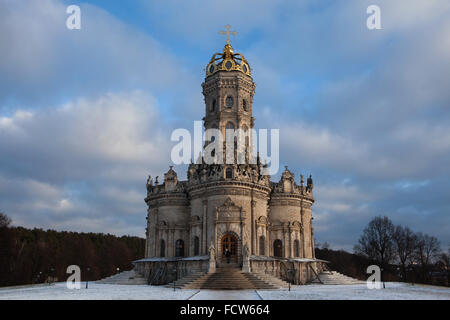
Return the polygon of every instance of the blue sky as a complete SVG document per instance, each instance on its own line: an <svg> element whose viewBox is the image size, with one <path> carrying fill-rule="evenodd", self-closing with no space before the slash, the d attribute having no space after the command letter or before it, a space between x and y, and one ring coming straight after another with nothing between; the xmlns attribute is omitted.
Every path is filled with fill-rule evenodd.
<svg viewBox="0 0 450 320"><path fill-rule="evenodd" d="M225 39L217 33L228 23L239 34L232 38L232 46L250 61L257 86L253 110L258 128L280 128L280 168L287 164L298 180L300 173L313 175L315 183L314 225L318 241L330 243L333 248L352 249L368 220L377 215L387 215L396 223L436 236L444 248L450 244L450 165L450 3L446 0L260 1L116 1L2 0L0 4L0 207L18 225L66 230L105 232L143 236L146 210L144 200L146 175L162 176L170 162L170 132L176 128L192 128L194 121L203 118L204 108L201 87L205 67L214 52L222 51ZM81 7L82 30L69 30L65 27L66 7L74 3ZM382 30L368 30L366 8L373 3L381 7ZM181 177L185 177L184 167L175 167Z"/></svg>

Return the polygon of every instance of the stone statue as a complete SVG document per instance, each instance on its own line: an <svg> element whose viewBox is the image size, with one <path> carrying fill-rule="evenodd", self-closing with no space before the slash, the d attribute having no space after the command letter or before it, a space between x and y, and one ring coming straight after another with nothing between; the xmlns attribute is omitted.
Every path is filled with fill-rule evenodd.
<svg viewBox="0 0 450 320"><path fill-rule="evenodd" d="M312 191L313 189L313 183L312 176L311 174L307 180L307 189L308 191Z"/></svg>
<svg viewBox="0 0 450 320"><path fill-rule="evenodd" d="M242 271L247 273L251 272L249 257L250 259L250 253L249 248L247 244L244 244L243 249L242 247L243 255L243 260Z"/></svg>
<svg viewBox="0 0 450 320"><path fill-rule="evenodd" d="M201 171L201 177L200 177L202 182L205 182L207 179L207 170L204 166Z"/></svg>
<svg viewBox="0 0 450 320"><path fill-rule="evenodd" d="M151 191L151 187L153 186L153 181L151 177L151 176L150 174L147 180L146 187L149 192Z"/></svg>
<svg viewBox="0 0 450 320"><path fill-rule="evenodd" d="M208 273L214 273L216 270L216 251L214 246L212 242L209 248L209 260Z"/></svg>
<svg viewBox="0 0 450 320"><path fill-rule="evenodd" d="M250 254L249 249L247 244L244 244L243 249L243 259L246 260L248 259Z"/></svg>
<svg viewBox="0 0 450 320"><path fill-rule="evenodd" d="M215 249L215 248L212 242L211 243L209 249L209 253L210 261L214 261L216 256Z"/></svg>

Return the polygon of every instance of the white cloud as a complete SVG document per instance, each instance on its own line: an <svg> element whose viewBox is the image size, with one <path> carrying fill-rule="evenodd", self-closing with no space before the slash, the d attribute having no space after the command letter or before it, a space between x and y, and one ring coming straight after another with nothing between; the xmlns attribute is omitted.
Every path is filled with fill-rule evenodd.
<svg viewBox="0 0 450 320"><path fill-rule="evenodd" d="M68 226L68 220L75 226L82 220L91 218L99 220L89 227L90 231L104 216L103 226L111 219L121 221L125 225L129 215L136 215L142 235L144 229L145 205L144 200L146 175L150 173L155 174L164 170L169 161L168 130L161 121L156 100L150 95L136 91L131 93L113 94L106 94L95 99L79 99L60 107L35 110L31 112L20 110L10 117L3 117L1 123L0 147L3 151L0 174L0 187L2 195L1 208L12 217L14 223L41 227ZM140 229L135 225L133 230Z"/></svg>
<svg viewBox="0 0 450 320"><path fill-rule="evenodd" d="M82 3L82 31L68 31L65 27L65 6L57 0L27 1L7 1L0 2L0 84L0 108L9 111L0 113L0 191L0 208L13 216L15 223L30 226L49 226L77 230L143 234L145 209L143 199L146 174L161 175L169 161L168 128L172 120L182 125L203 116L200 69L192 73L191 58L203 67L212 53L220 49L225 40L216 33L229 22L239 33L232 45L246 56L252 66L257 87L254 109L258 127L281 128L281 162L312 171L317 178L315 212L318 237L337 245L351 245L374 214L392 214L400 222L426 228L445 238L447 196L450 155L449 106L450 68L450 3L446 0L377 1L382 10L382 30L373 32L366 29L366 8L372 1L318 2L314 0L277 3L272 1L184 2L144 3L154 27L154 33L129 25L96 6ZM404 190L397 184L406 181L414 185L426 180L431 183L416 190ZM424 223L429 218L438 222L434 225ZM349 183L341 183L342 179L350 177Z"/></svg>
<svg viewBox="0 0 450 320"><path fill-rule="evenodd" d="M0 55L0 109L23 104L41 106L56 104L82 96L94 96L100 92L131 90L138 88L156 92L166 92L177 87L180 92L190 93L194 76L187 72L179 60L166 48L149 34L124 23L98 7L88 4L81 4L82 16L82 29L69 31L66 27L66 6L60 1L54 0L30 1L19 0L0 3L0 42L3 46Z"/></svg>

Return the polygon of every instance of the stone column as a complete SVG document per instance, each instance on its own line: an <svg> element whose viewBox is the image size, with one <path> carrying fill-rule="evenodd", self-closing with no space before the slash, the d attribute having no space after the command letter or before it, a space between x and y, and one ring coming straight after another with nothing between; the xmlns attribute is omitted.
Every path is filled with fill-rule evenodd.
<svg viewBox="0 0 450 320"><path fill-rule="evenodd" d="M158 210L156 207L153 211L153 213L149 208L149 218L151 222L152 225L149 231L150 231L149 237L150 239L149 256L152 257L156 257L157 255L157 246L158 240L157 235L158 215Z"/></svg>
<svg viewBox="0 0 450 320"><path fill-rule="evenodd" d="M251 254L254 255L255 255L256 249L256 226L254 214L255 209L256 205L256 201L252 200L251 203Z"/></svg>
<svg viewBox="0 0 450 320"><path fill-rule="evenodd" d="M157 227L152 228L155 229L154 232L155 239L152 243L152 245L153 246L149 247L149 252L151 252L151 257L158 257L159 255L159 250L160 238L162 238L161 232L159 231Z"/></svg>
<svg viewBox="0 0 450 320"><path fill-rule="evenodd" d="M192 244L192 229L192 224L190 221L189 225L189 229L185 232L187 232L187 244L188 242L186 256L192 256L193 254L193 249L191 248Z"/></svg>
<svg viewBox="0 0 450 320"><path fill-rule="evenodd" d="M203 200L202 202L203 206L203 217L202 236L202 251L203 255L207 255L208 254L207 241L207 205L208 201L207 200Z"/></svg>
<svg viewBox="0 0 450 320"><path fill-rule="evenodd" d="M244 244L248 243L249 242L248 239L244 239L244 231L243 233L244 228L244 224L242 214L242 210L241 208L240 215L240 235L239 235L241 239L241 244L240 246L241 254L239 257L239 250L238 253L238 262L239 264L242 260L243 256L243 252ZM217 231L216 232L217 234Z"/></svg>
<svg viewBox="0 0 450 320"><path fill-rule="evenodd" d="M171 238L170 242L169 247L170 245L170 256L173 257L175 256L175 231L176 230L172 229L170 231L170 240Z"/></svg>
<svg viewBox="0 0 450 320"><path fill-rule="evenodd" d="M291 258L292 258L293 254L291 253L293 253L292 242L292 231L290 226L288 226L288 233L289 249L289 253L288 257Z"/></svg>
<svg viewBox="0 0 450 320"><path fill-rule="evenodd" d="M302 242L301 240L301 244L302 250L301 248L303 258L306 258L306 253L305 248L306 250L305 235L305 231L304 218L303 205L303 201L302 199L300 203L301 205L300 211L301 217L301 231L300 231Z"/></svg>
<svg viewBox="0 0 450 320"><path fill-rule="evenodd" d="M149 225L149 218L147 214L146 221L147 222L146 225L147 225L146 230L146 234L145 232L146 238L145 247L144 256L145 258L149 257L149 249L150 241L149 232L150 234Z"/></svg>
<svg viewBox="0 0 450 320"><path fill-rule="evenodd" d="M284 229L283 228L283 233L284 245L285 245L283 249L284 249L284 257L288 258L289 256L289 250L290 248L288 230Z"/></svg>
<svg viewBox="0 0 450 320"><path fill-rule="evenodd" d="M154 239L151 250L153 251L151 255L153 257L158 257L159 255L158 248L158 244L160 241L156 240L160 238L161 238L160 231L157 227L155 227L154 234L155 239Z"/></svg>
<svg viewBox="0 0 450 320"><path fill-rule="evenodd" d="M154 235L152 234L154 231L155 226L152 224L151 223L150 218L151 217L147 216L147 223L146 238L146 242L145 257L151 257L153 253L154 244L152 243L156 240L154 240Z"/></svg>
<svg viewBox="0 0 450 320"><path fill-rule="evenodd" d="M255 227L256 225L255 230L255 254L257 255L261 255L259 243L259 228L256 223L256 220L255 223Z"/></svg>
<svg viewBox="0 0 450 320"><path fill-rule="evenodd" d="M314 230L312 224L312 218L311 220L310 226L311 232L311 254L312 258L315 258L314 243Z"/></svg>
<svg viewBox="0 0 450 320"><path fill-rule="evenodd" d="M169 252L170 244L170 238L169 229L166 229L164 233L165 233L166 237L165 238L165 245L164 256L166 257L170 256L170 250ZM161 232L161 237L162 235L162 230Z"/></svg>
<svg viewBox="0 0 450 320"><path fill-rule="evenodd" d="M220 239L218 239L218 213L216 209L215 215L214 222L213 220L214 226L214 238L213 242L216 249L216 260L218 260L218 255L220 251L220 258L222 253L221 252L220 243Z"/></svg>

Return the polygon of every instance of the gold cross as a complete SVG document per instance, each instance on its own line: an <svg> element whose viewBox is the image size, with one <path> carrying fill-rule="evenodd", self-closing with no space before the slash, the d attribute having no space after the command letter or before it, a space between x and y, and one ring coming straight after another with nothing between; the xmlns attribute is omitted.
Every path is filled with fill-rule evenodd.
<svg viewBox="0 0 450 320"><path fill-rule="evenodd" d="M219 31L220 36L221 35L225 35L226 33L227 37L227 44L231 43L230 42L230 38L229 37L231 33L231 35L235 35L238 33L235 31L230 31L231 26L227 24L225 27L226 29L226 31Z"/></svg>

